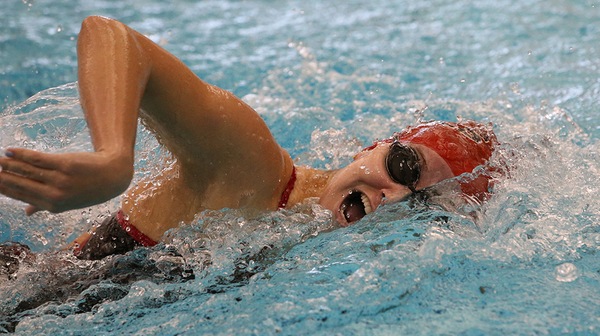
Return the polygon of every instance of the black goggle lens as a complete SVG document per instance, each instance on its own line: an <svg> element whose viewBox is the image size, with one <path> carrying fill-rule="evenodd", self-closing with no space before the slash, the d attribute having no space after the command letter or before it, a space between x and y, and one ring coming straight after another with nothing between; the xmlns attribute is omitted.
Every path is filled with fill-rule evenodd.
<svg viewBox="0 0 600 336"><path fill-rule="evenodd" d="M412 148L402 144L398 141L394 141L386 158L386 166L388 174L393 181L409 188L414 192L416 191L415 187L420 177L421 168L420 167L419 157L416 151Z"/></svg>

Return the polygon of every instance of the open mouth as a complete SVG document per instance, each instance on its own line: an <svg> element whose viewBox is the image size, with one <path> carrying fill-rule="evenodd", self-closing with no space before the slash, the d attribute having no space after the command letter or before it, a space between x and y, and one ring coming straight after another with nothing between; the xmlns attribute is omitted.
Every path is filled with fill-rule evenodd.
<svg viewBox="0 0 600 336"><path fill-rule="evenodd" d="M358 221L366 215L372 212L371 206L368 199L366 195L358 191L352 191L343 201L340 207L340 210L348 224Z"/></svg>

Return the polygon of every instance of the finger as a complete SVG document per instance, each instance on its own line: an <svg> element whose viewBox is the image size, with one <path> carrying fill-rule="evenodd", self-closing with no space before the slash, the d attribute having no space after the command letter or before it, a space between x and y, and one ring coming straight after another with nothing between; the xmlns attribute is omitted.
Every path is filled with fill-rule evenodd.
<svg viewBox="0 0 600 336"><path fill-rule="evenodd" d="M4 172L0 174L0 193L11 198L19 200L41 209L50 209L50 202L52 193L52 189L48 186L38 182L15 175Z"/></svg>
<svg viewBox="0 0 600 336"><path fill-rule="evenodd" d="M44 210L36 206L32 205L28 205L25 210L27 216L30 216L39 211Z"/></svg>
<svg viewBox="0 0 600 336"><path fill-rule="evenodd" d="M51 169L57 169L60 163L60 159L58 156L51 154L39 152L38 151L20 148L7 148L4 155L12 159L25 162L40 168Z"/></svg>
<svg viewBox="0 0 600 336"><path fill-rule="evenodd" d="M28 204L25 209L25 212L28 217L36 212L46 209L45 208L41 203L41 200L39 205L34 205ZM25 194L13 191L14 192L11 192L9 197L16 200L21 201L25 203L26 203L33 198Z"/></svg>
<svg viewBox="0 0 600 336"><path fill-rule="evenodd" d="M4 159L0 161L0 165L3 171L6 173L16 174L26 178L41 182L46 183L53 180L53 175L55 175L55 172L50 170L37 167L25 162L15 160L11 159Z"/></svg>

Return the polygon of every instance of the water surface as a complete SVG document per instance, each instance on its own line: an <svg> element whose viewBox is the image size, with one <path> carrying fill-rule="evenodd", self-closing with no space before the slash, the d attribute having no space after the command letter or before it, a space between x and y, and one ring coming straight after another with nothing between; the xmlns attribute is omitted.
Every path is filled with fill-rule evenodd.
<svg viewBox="0 0 600 336"><path fill-rule="evenodd" d="M263 116L279 142L301 163L334 169L348 162L357 149L419 120L468 118L492 123L502 145L492 162L510 166L510 178L498 177L494 197L478 211L479 220L435 207L408 208L405 202L385 207L349 228L332 230L327 213L311 204L249 220L230 210L201 215L193 225L170 232L166 245L96 264L75 261L56 250L118 206L117 200L96 207L57 215L39 214L27 219L18 202L0 198L0 241L23 241L45 257L22 269L14 281L0 280L3 321L17 321L17 333L72 334L302 334L456 334L479 335L524 334L597 334L600 327L600 262L597 256L600 240L600 174L598 98L600 91L598 4L591 1L526 0L522 1L360 1L174 1L170 4L158 1L73 3L69 0L8 2L0 29L0 67L0 146L16 145L51 151L90 150L89 140L77 101L75 42L82 18L93 13L114 17L130 24L181 58L197 75L242 97ZM120 283L114 274L80 291L69 285L69 279L82 279L91 270L120 270L110 262L159 268L152 273ZM168 159L148 133L140 129L137 179L158 169L152 162ZM15 307L42 292L57 300L14 315ZM172 277L171 271L193 269L194 280ZM174 258L171 248L183 256Z"/></svg>

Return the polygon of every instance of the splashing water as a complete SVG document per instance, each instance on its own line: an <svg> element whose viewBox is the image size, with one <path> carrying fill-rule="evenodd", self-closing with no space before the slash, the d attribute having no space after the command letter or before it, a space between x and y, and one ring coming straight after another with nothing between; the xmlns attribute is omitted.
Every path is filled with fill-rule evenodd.
<svg viewBox="0 0 600 336"><path fill-rule="evenodd" d="M274 212L253 220L244 218L234 211L208 211L198 216L194 224L168 232L165 245L97 262L80 261L65 253L45 254L21 268L11 281L2 282L4 307L5 325L27 330L39 328L59 332L65 319L77 330L91 320L121 326L122 330L140 330L129 318L138 311L149 310L142 323L156 333L155 325L174 325L181 329L202 327L205 332L227 333L221 327L234 317L242 334L263 330L299 332L317 320L322 327L366 332L366 320L382 322L381 331L395 330L400 323L404 332L417 332L410 324L441 315L451 320L465 319L451 308L489 310L482 321L508 318L515 323L524 323L518 312L502 303L509 298L535 312L537 304L522 301L509 287L515 286L546 305L550 299L539 287L558 288L559 284L589 282L597 277L589 272L597 267L592 257L599 247L598 204L591 201L598 190L598 159L597 144L553 110L535 110L542 117L497 129L503 142L491 162L509 166L509 176L498 176L493 198L474 217L430 206L421 207L402 203L386 205L350 228L333 230L328 212L309 202L291 211ZM2 122L28 137L12 137L31 148L49 150L85 150L89 146L72 85L48 90L7 112ZM1 211L15 237L41 250L64 243L69 228L106 214L115 203L89 209L79 214L49 215L27 221L14 210L14 202L5 199ZM341 162L357 147L356 140L343 136L338 150L330 151L331 136L313 136L314 153L303 157L308 163ZM494 111L484 104L446 101L428 103L428 110L451 106L458 115L493 113L500 119L503 110ZM140 129L142 157L164 157L147 130ZM68 139L52 142L44 139L56 129L55 123L64 123L60 132L70 131ZM139 162L137 180L158 167L146 166L152 159ZM160 310L167 306L179 313L166 319ZM256 326L253 310L269 312ZM582 298L579 303L593 311L593 300ZM441 319L435 319L431 328L446 328ZM522 117L528 117L534 108L525 106ZM123 273L124 265L128 265L139 272ZM526 276L532 284L514 282ZM248 302L250 305L230 305L229 302ZM372 300L374 292L382 293L377 300ZM553 300L563 299L571 290ZM476 326L483 322L469 321Z"/></svg>
<svg viewBox="0 0 600 336"><path fill-rule="evenodd" d="M600 164L597 104L600 70L597 48L600 42L594 7L585 2L499 1L492 2L436 1L424 3L399 1L305 3L300 1L180 2L168 6L149 0L134 9L123 3L79 4L58 0L49 7L29 0L0 28L2 60L0 68L6 107L0 118L2 147L14 145L48 151L91 150L74 83L56 87L56 83L74 81L74 37L83 15L107 11L129 23L181 57L200 76L239 95L262 115L280 143L302 164L335 169L349 163L356 150L420 120L465 118L492 122L501 144L491 164L509 168L507 176L495 176L494 195L483 207L468 205L451 212L449 206L403 202L384 206L349 228L333 228L328 213L310 201L291 211L272 212L255 219L244 218L232 210L202 212L191 225L168 232L165 244L96 262L80 261L57 249L118 207L118 200L80 211L25 217L18 202L0 198L0 238L29 244L36 255L35 261L20 254L20 271L0 279L0 325L24 334L138 333L259 334L594 334L598 332L600 280L598 250L600 243ZM135 181L152 174L170 161L149 132L140 126ZM50 86L22 104L9 105ZM18 50L38 50L42 53L31 57Z"/></svg>

